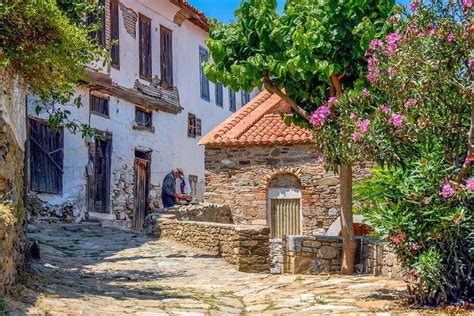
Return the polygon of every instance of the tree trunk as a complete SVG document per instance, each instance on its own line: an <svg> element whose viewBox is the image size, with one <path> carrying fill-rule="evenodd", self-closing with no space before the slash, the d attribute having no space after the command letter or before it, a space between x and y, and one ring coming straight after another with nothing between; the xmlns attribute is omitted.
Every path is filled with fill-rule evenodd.
<svg viewBox="0 0 474 316"><path fill-rule="evenodd" d="M353 226L352 201L352 166L347 164L342 164L340 167L340 191L341 213L341 227L343 242L343 255L341 269L341 274L352 274L354 271L355 258L357 245L356 244Z"/></svg>

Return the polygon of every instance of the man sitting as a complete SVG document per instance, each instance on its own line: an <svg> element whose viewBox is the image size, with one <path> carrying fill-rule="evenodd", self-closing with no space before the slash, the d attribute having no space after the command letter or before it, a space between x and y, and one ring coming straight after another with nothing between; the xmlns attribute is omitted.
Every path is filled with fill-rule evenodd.
<svg viewBox="0 0 474 316"><path fill-rule="evenodd" d="M165 177L163 181L162 190L162 199L163 207L166 208L173 207L176 203L177 200L183 198L182 194L176 192L176 179L184 179L184 174L181 168L175 168L169 173Z"/></svg>

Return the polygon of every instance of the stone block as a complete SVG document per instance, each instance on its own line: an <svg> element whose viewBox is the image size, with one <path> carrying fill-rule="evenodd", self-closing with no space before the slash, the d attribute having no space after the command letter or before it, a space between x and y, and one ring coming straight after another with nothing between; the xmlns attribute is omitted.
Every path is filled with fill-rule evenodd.
<svg viewBox="0 0 474 316"><path fill-rule="evenodd" d="M302 241L303 237L301 236L286 236L286 248L288 251L299 252L301 251L302 245Z"/></svg>
<svg viewBox="0 0 474 316"><path fill-rule="evenodd" d="M314 273L318 274L323 273L329 273L331 270L331 264L329 260L321 259L314 259L312 262L311 272Z"/></svg>
<svg viewBox="0 0 474 316"><path fill-rule="evenodd" d="M304 257L299 257L299 256L294 258L293 265L293 269L292 273L297 274L310 274L312 269L313 263L313 259Z"/></svg>
<svg viewBox="0 0 474 316"><path fill-rule="evenodd" d="M320 246L322 247L318 250L317 257L317 258L326 259L331 259L335 258L337 254L337 250L333 247L329 246Z"/></svg>

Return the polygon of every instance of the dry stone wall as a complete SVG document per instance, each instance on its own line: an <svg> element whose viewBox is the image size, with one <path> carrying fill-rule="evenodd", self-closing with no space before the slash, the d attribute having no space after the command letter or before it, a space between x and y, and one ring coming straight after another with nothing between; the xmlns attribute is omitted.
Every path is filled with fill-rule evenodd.
<svg viewBox="0 0 474 316"><path fill-rule="evenodd" d="M194 204L180 206L176 206L167 210L175 215L178 220L183 221L189 221L210 222L228 224L233 224L231 209L228 205L221 205L209 203L198 203Z"/></svg>
<svg viewBox="0 0 474 316"><path fill-rule="evenodd" d="M339 215L339 181L337 175L331 172L326 172L322 166L317 165L315 161L318 155L313 145L305 145L279 146L251 146L243 148L218 148L206 147L205 164L205 183L206 187L205 200L211 203L231 205L233 219L235 223L267 225L267 192L269 183L279 182L278 177L283 174L290 174L298 178L302 197L303 227L303 234L310 235L314 233L323 234L332 223ZM354 178L358 179L367 175L370 169L363 166L354 168Z"/></svg>
<svg viewBox="0 0 474 316"><path fill-rule="evenodd" d="M24 194L24 144L26 137L25 114L25 95L22 89L16 84L16 80L5 73L0 68L0 295L10 290L14 284L18 271L24 260L25 234L25 214L23 202Z"/></svg>
<svg viewBox="0 0 474 316"><path fill-rule="evenodd" d="M147 218L146 229L150 234L157 237L176 241L183 244L202 249L211 254L220 256L229 263L236 266L237 270L247 272L269 272L269 228L264 226L248 225L239 225L204 222L182 221L177 220L174 215L152 214Z"/></svg>
<svg viewBox="0 0 474 316"><path fill-rule="evenodd" d="M363 255L364 273L383 276L386 277L399 279L403 278L401 273L402 269L400 263L397 258L396 254L390 246L386 243L379 241L368 239L363 241L363 249L362 247Z"/></svg>

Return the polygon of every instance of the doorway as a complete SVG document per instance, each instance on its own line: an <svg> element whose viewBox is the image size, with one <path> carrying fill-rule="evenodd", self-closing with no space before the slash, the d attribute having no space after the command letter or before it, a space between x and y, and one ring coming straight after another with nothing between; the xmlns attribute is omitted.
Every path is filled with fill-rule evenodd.
<svg viewBox="0 0 474 316"><path fill-rule="evenodd" d="M110 187L111 167L112 135L109 133L102 133L98 132L100 136L96 140L95 142L89 145L89 155L88 178L88 208L89 212L104 213L109 213L110 199Z"/></svg>
<svg viewBox="0 0 474 316"><path fill-rule="evenodd" d="M142 229L145 223L145 219L149 212L149 190L150 184L151 162L151 151L145 152L146 151L135 150L134 173L134 213L132 221L132 228L137 229Z"/></svg>

